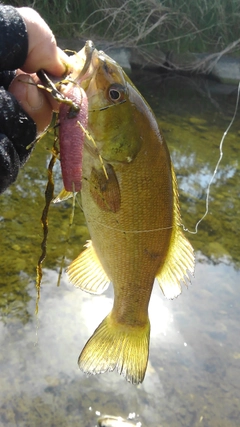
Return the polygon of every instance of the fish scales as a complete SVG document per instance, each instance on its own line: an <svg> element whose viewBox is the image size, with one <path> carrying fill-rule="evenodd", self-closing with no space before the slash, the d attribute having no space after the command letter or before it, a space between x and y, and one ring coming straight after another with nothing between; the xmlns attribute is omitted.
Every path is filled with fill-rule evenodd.
<svg viewBox="0 0 240 427"><path fill-rule="evenodd" d="M154 120L148 135L148 141L143 141L146 129L139 124L142 114L148 115L150 122L153 118L152 113L136 91L127 102L116 106L112 108L111 114L115 116L124 117L127 109L131 112L125 125L127 137L131 123L138 122L138 127L134 134L141 148L134 161L127 163L115 163L114 170L120 186L121 200L121 206L118 212L114 213L101 210L96 204L90 193L91 181L89 174L93 160L91 155L85 149L83 165L83 173L86 178L83 184L82 199L83 207L91 236L94 236L94 247L111 282L118 285L114 287L114 305L116 309L113 313L118 313L117 306L126 320L132 311L131 306L137 297L139 301L139 309L135 311L135 322L139 321L139 315L147 314L147 308L156 272L164 260L164 254L169 243L171 233L173 205L172 196L172 180L169 154L164 140ZM90 132L94 135L95 120L99 123L98 117L102 116L101 125L103 129L107 127L109 118L104 119L107 111L100 111L97 118L96 113L92 113L89 125ZM119 132L123 131L124 123L121 122ZM164 213L162 207L163 201L165 206ZM107 233L107 238L103 240L103 236ZM137 107L133 107L134 103Z"/></svg>
<svg viewBox="0 0 240 427"><path fill-rule="evenodd" d="M89 138L85 138L83 157L82 205L92 241L88 243L87 248L68 268L68 274L74 284L91 293L102 293L111 281L114 288L114 304L111 312L98 327L85 346L79 358L79 366L85 372L94 374L110 371L115 369L129 381L136 384L143 381L147 365L149 347L150 325L148 315L148 306L155 277L157 278L164 294L170 299L181 293L181 282L185 283L189 273L193 273L194 263L193 249L182 233L176 180L166 143L159 129L152 110L118 64L102 52L95 50L92 59L92 75L83 86L88 98L89 106L89 115L88 130L94 142L94 148Z"/></svg>
<svg viewBox="0 0 240 427"><path fill-rule="evenodd" d="M111 282L119 285L114 287L114 303L116 308L121 306L121 312L125 319L132 313L131 306L135 298L139 299L139 309L135 311L134 315L136 323L143 312L143 306L145 305L145 315L147 315L147 308L156 272L164 260L164 254L169 243L171 234L172 216L172 200L168 196L168 209L163 217L162 212L162 198L165 202L165 209L167 204L164 192L172 192L171 172L160 173L162 157L166 157L165 161L169 161L168 155L155 156L159 148L152 144L147 151L142 146L145 155L141 157L141 151L133 163L115 165L114 169L120 185L121 197L121 208L114 214L101 210L95 203L91 196L88 179L83 182L82 201L90 234L94 236L94 247ZM90 164L84 159L84 168L83 173L85 177ZM135 173L137 168L145 172L140 174ZM156 176L154 179L154 171L156 171ZM150 192L148 186L152 187ZM116 313L120 314L117 308ZM105 234L107 238L103 240Z"/></svg>

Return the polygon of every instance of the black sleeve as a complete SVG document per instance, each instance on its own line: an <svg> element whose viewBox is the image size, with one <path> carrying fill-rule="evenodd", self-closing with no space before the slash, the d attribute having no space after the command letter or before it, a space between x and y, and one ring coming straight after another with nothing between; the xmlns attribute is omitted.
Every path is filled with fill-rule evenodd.
<svg viewBox="0 0 240 427"><path fill-rule="evenodd" d="M30 154L31 150L27 149L27 146L36 139L36 125L30 117L22 108L13 95L6 91L15 75L15 69L20 68L24 63L27 57L28 49L28 37L25 23L16 9L11 6L4 6L0 5L0 194L4 191L16 180L19 169L26 161Z"/></svg>
<svg viewBox="0 0 240 427"><path fill-rule="evenodd" d="M21 16L15 8L11 6L5 6L1 5L0 8L0 71L9 70L14 70L22 67L27 57L28 49L28 38L26 26L24 21Z"/></svg>

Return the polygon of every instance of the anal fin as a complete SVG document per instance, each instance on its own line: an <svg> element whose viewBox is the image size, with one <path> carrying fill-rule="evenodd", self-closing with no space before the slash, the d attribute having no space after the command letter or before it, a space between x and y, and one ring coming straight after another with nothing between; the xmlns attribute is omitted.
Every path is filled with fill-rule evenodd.
<svg viewBox="0 0 240 427"><path fill-rule="evenodd" d="M104 292L108 287L110 282L101 264L95 251L91 241L89 241L85 244L86 248L70 265L67 269L67 271L70 281L76 286L87 292L95 294L100 294Z"/></svg>

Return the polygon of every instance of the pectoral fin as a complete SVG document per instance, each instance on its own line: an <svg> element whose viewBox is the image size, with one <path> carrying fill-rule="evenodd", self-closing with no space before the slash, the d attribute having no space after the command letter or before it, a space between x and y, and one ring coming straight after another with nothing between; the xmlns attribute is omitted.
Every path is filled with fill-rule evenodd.
<svg viewBox="0 0 240 427"><path fill-rule="evenodd" d="M194 269L194 252L192 246L184 235L180 227L181 221L178 199L178 194L176 178L172 167L172 178L173 184L174 204L173 227L168 253L164 263L156 277L165 296L170 299L178 296L181 292L181 282L187 286L187 282L189 281L189 273L193 275Z"/></svg>
<svg viewBox="0 0 240 427"><path fill-rule="evenodd" d="M95 294L100 294L104 292L108 287L110 282L101 264L95 251L91 241L88 241L86 245L86 249L71 263L67 270L68 275L71 282L76 286L87 292Z"/></svg>
<svg viewBox="0 0 240 427"><path fill-rule="evenodd" d="M57 203L62 202L72 197L73 197L73 193L67 191L63 188L59 194L53 199L53 203Z"/></svg>
<svg viewBox="0 0 240 427"><path fill-rule="evenodd" d="M102 168L98 170L94 168L92 168L90 180L90 191L93 199L100 209L104 211L110 211L116 213L120 209L121 201L121 197L119 185L114 169L110 164L106 164L105 170L106 168L107 178Z"/></svg>

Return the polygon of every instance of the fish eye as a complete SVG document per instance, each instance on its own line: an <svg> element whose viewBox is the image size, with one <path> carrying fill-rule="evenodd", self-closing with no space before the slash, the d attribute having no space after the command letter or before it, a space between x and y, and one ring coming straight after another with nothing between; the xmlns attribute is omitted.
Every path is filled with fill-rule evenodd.
<svg viewBox="0 0 240 427"><path fill-rule="evenodd" d="M119 84L112 84L108 89L108 97L111 101L115 103L115 102L122 101L124 98L125 92L125 88L123 85Z"/></svg>
<svg viewBox="0 0 240 427"><path fill-rule="evenodd" d="M109 92L109 94L111 98L113 101L117 100L121 97L121 93L115 89L111 89Z"/></svg>

